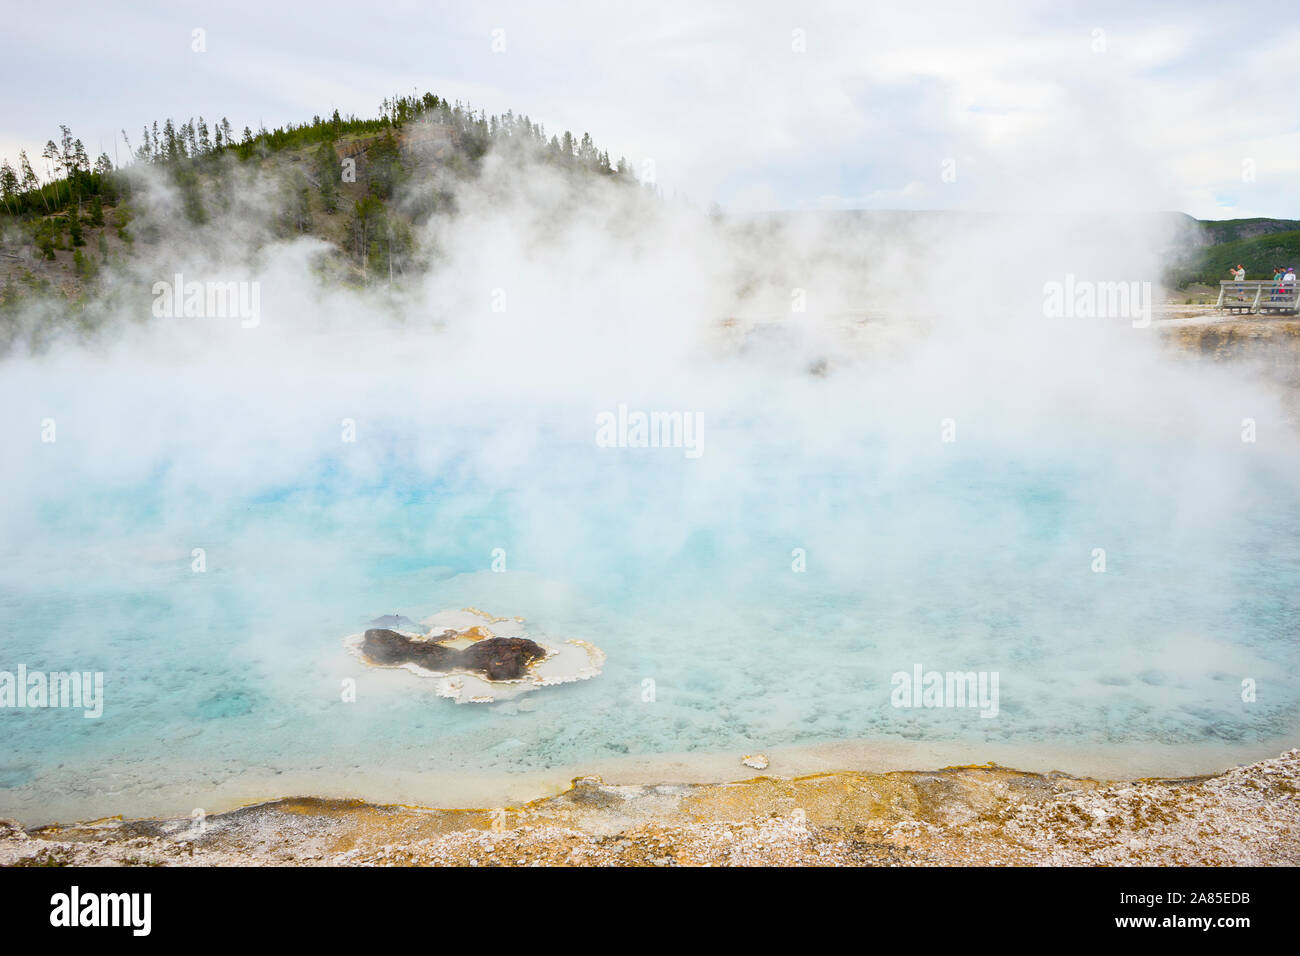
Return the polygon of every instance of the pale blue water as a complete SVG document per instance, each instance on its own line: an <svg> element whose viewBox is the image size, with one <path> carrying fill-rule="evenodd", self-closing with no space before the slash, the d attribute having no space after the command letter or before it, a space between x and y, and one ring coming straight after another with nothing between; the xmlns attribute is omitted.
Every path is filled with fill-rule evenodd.
<svg viewBox="0 0 1300 956"><path fill-rule="evenodd" d="M7 515L0 599L0 669L104 671L107 703L99 721L61 710L0 710L0 813L58 793L84 775L86 812L128 812L155 773L218 777L256 770L530 770L626 755L733 752L855 738L967 741L976 760L981 742L1111 747L1151 744L1251 744L1293 733L1299 721L1300 492L1282 457L1245 458L1233 428L1213 437L1136 426L1007 444L970 437L941 447L929 426L909 443L872 413L844 417L835 442L809 450L800 434L764 425L762 408L709 420L705 457L690 462L679 451L595 448L589 414L524 422L533 443L492 470L478 451L500 423L484 409L460 408L458 420L368 431L364 467L333 436L335 415L284 470L273 434L240 439L251 477L207 472L183 450L114 472L110 457L87 459L70 422L54 446L32 441L40 400L10 418L16 507ZM548 638L580 637L605 649L609 663L597 679L536 692L536 710L452 704L406 673L366 673L340 643L378 614L425 615L465 605L524 618ZM891 673L924 668L999 672L1000 716L987 721L972 710L901 710L890 706ZM201 423L217 445L249 427L239 414L213 415ZM358 678L360 700L342 702L340 680ZM207 548L207 572L191 571L192 547ZM1093 548L1107 549L1107 573L1092 573ZM807 572L792 572L792 548L806 550ZM437 468L424 455L431 434L441 442ZM1258 700L1242 702L1242 679L1257 681ZM496 548L507 552L507 572L489 570ZM645 680L654 681L655 701L642 700Z"/></svg>
<svg viewBox="0 0 1300 956"><path fill-rule="evenodd" d="M351 765L409 748L446 766L475 766L477 752L508 738L524 742L512 758L520 767L565 764L622 753L733 749L877 735L1175 742L1261 739L1293 729L1299 695L1288 675L1300 662L1293 636L1300 621L1300 506L1284 483L1261 479L1202 529L1192 515L1174 537L1164 515L1115 506L1104 477L1083 468L957 459L901 489L872 489L871 476L804 471L797 500L782 497L788 486L696 498L680 461L644 456L635 464L579 446L555 451L593 471L579 487L554 471L529 500L550 502L573 522L555 546L529 533L537 519L507 493L486 491L471 480L424 481L397 468L381 483L355 483L324 462L300 484L229 502L162 498L160 478L142 485L100 487L70 503L52 494L39 514L51 574L0 590L4 660L43 670L103 670L108 684L105 716L96 722L56 711L5 711L3 785L38 784L44 769L67 760L92 765L122 756L199 762L216 753L275 768L332 760ZM550 636L580 636L606 649L608 669L594 681L548 690L537 714L512 716L434 698L418 681L382 700L342 704L332 673L355 671L339 641L379 613L415 615L468 604L526 617ZM1001 672L1001 716L990 722L959 711L899 711L889 706L889 675L912 666ZM208 547L208 572L192 573L188 552L151 556L123 553L113 530L124 524L148 539L161 523ZM1091 573L1091 544L1106 541L1108 573ZM1241 677L1259 680L1260 700L1240 702ZM808 550L809 572L791 572L791 547ZM493 548L507 551L507 572L487 572ZM640 701L646 677L656 681L656 702ZM1199 535L1233 525L1227 539ZM648 521L654 536L634 533Z"/></svg>

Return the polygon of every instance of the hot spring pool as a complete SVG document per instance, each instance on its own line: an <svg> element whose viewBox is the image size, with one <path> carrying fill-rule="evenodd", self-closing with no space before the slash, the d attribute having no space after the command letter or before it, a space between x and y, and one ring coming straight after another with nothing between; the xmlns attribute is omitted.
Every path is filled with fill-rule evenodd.
<svg viewBox="0 0 1300 956"><path fill-rule="evenodd" d="M28 820L187 811L243 799L325 791L435 803L473 798L447 781L500 781L536 772L652 763L657 755L718 755L717 776L739 776L739 754L854 740L889 748L939 746L938 752L1081 770L1130 767L1200 770L1265 753L1295 730L1300 709L1297 587L1300 583L1300 497L1288 476L1263 468L1192 503L1112 465L1127 449L1037 460L952 448L902 466L873 456L869 434L854 435L856 471L789 465L763 475L773 449L732 445L722 424L697 472L658 450L617 454L557 435L525 491L488 482L456 463L432 478L392 446L380 472L357 475L334 457L319 459L295 481L232 497L163 468L143 479L69 482L73 448L42 464L48 481L27 517L31 538L10 538L0 602L4 669L103 671L106 704L99 720L61 709L3 711L0 812ZM529 705L454 705L405 672L365 670L340 642L379 614L424 615L466 605L524 618L542 635L595 642L609 657L599 678L532 693ZM992 720L969 708L892 707L891 674L927 670L997 672L999 713ZM357 680L357 701L342 701L343 679ZM205 548L205 571L193 571L193 548ZM1096 547L1106 551L1105 573L1093 571ZM1243 701L1243 679L1255 682L1255 700Z"/></svg>

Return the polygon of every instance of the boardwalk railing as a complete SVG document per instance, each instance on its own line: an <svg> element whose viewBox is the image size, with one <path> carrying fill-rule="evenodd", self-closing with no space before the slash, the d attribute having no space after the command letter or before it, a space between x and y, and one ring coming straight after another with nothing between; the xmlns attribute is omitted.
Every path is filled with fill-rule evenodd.
<svg viewBox="0 0 1300 956"><path fill-rule="evenodd" d="M1253 314L1270 311L1293 313L1300 311L1300 281L1283 282L1279 280L1229 280L1220 282L1220 291L1216 308L1241 311Z"/></svg>

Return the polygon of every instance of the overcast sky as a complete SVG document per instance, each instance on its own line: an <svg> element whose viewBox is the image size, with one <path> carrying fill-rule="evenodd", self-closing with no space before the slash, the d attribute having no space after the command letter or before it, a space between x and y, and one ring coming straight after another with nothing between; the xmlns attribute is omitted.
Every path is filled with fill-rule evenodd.
<svg viewBox="0 0 1300 956"><path fill-rule="evenodd" d="M495 113L514 108L555 131L587 132L615 158L652 159L663 192L736 210L779 208L967 208L1110 206L1182 210L1204 219L1262 215L1300 219L1300 32L1294 3L991 2L797 3L451 3L355 0L104 3L67 0L56 5L10 4L0 41L5 98L0 154L14 161L23 147L41 172L40 149L66 122L91 152L127 157L118 130L138 141L141 126L156 119L227 116L238 131L340 112L374 115L384 95L427 90Z"/></svg>

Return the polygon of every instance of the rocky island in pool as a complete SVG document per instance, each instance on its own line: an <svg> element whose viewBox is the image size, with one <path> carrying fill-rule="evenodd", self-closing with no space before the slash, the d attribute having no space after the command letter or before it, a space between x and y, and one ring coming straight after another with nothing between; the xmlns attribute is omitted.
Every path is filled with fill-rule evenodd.
<svg viewBox="0 0 1300 956"><path fill-rule="evenodd" d="M513 680L523 677L532 663L548 656L541 646L526 638L508 637L483 638L461 650L442 642L457 637L456 632L448 631L440 638L421 639L410 637L389 629L370 629L364 633L360 649L368 663L384 666L414 665L422 670L433 673L445 673L451 671L468 671L492 681Z"/></svg>
<svg viewBox="0 0 1300 956"><path fill-rule="evenodd" d="M391 624L404 630L375 626L344 641L367 665L404 668L415 674L435 679L436 693L459 702L486 703L512 698L535 688L588 679L600 673L605 653L587 642L573 639L548 647L527 637L522 618L497 618L473 608L434 614L418 625L401 615L388 615L375 620L371 624Z"/></svg>

